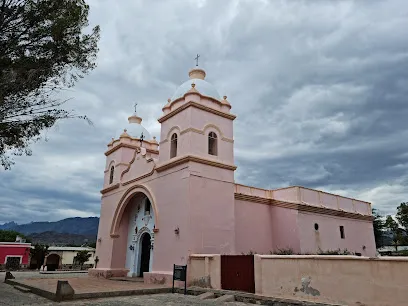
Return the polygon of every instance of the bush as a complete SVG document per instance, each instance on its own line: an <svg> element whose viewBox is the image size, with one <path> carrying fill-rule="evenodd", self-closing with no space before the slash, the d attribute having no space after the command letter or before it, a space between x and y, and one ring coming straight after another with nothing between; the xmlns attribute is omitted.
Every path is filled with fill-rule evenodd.
<svg viewBox="0 0 408 306"><path fill-rule="evenodd" d="M324 251L320 249L319 250L318 255L353 255L355 254L350 252L346 249L345 248L342 252L340 249L334 250L328 250Z"/></svg>
<svg viewBox="0 0 408 306"><path fill-rule="evenodd" d="M294 254L294 252L292 248L288 248L284 249L279 249L276 251L275 252L271 251L270 254L275 255L297 255L299 254Z"/></svg>

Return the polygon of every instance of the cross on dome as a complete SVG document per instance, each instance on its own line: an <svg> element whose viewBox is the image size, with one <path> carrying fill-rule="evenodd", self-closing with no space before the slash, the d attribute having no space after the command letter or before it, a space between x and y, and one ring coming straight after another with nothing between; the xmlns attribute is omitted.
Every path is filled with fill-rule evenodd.
<svg viewBox="0 0 408 306"><path fill-rule="evenodd" d="M198 53L196 57L195 56L196 63L196 67L198 67L198 61L200 56Z"/></svg>

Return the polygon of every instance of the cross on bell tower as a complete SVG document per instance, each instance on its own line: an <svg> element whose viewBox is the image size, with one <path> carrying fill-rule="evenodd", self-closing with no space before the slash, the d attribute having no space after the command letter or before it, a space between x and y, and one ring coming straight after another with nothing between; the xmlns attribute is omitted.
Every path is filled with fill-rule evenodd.
<svg viewBox="0 0 408 306"><path fill-rule="evenodd" d="M195 56L196 63L196 67L198 67L198 61L200 56L198 53L196 57Z"/></svg>

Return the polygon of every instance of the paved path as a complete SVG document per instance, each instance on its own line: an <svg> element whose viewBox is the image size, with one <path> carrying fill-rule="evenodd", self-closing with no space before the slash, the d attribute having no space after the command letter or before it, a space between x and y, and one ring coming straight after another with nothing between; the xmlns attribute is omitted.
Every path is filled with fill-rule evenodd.
<svg viewBox="0 0 408 306"><path fill-rule="evenodd" d="M240 303L236 302L232 303L216 303L212 301L202 301L193 296L186 296L179 294L162 294L138 296L133 296L119 297L99 299L79 300L68 302L57 303L30 293L24 293L17 290L11 286L0 282L0 305L3 306L28 305L36 306L45 305L61 306L68 305L88 305L111 306L115 305L120 306L120 305L147 306L165 306L178 305L183 306L228 305L232 306L239 305L250 305L248 304Z"/></svg>

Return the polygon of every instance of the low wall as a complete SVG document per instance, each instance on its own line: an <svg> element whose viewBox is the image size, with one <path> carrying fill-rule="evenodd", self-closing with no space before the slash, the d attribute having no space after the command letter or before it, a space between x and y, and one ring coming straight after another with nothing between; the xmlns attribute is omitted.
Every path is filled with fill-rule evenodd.
<svg viewBox="0 0 408 306"><path fill-rule="evenodd" d="M408 257L393 258L389 257L375 259L363 257L347 256L317 256L255 255L255 286L256 294L278 297L292 298L296 297L302 299L321 302L338 303L346 305L388 306L408 305L408 284L407 280L408 270Z"/></svg>
<svg viewBox="0 0 408 306"><path fill-rule="evenodd" d="M188 268L187 273L188 286L195 286L209 288L217 289L221 289L221 256L218 254L198 254L190 256Z"/></svg>

